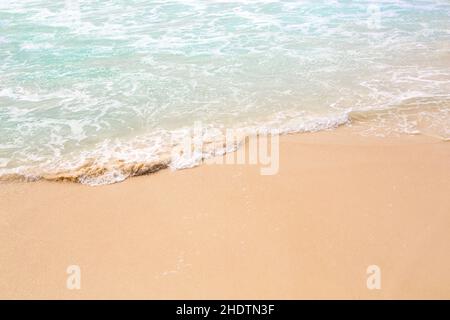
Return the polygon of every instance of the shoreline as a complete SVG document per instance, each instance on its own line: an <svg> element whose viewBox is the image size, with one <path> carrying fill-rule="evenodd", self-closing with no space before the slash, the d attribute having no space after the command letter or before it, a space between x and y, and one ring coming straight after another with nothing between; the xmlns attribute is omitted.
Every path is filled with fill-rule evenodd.
<svg viewBox="0 0 450 320"><path fill-rule="evenodd" d="M260 167L253 165L205 165L177 171L161 170L148 176L137 176L116 184L92 187L73 183L39 181L30 183L17 182L0 184L0 299L91 299L95 298L156 299L384 299L448 299L450 295L450 256L450 235L447 227L450 223L450 149L447 142L423 135L382 138L361 136L346 125L330 131L284 135L280 137L280 159L278 175L260 176ZM371 265L381 266L381 290L368 290L366 286L367 268ZM67 268L70 264L81 267L81 290L66 289Z"/></svg>
<svg viewBox="0 0 450 320"><path fill-rule="evenodd" d="M91 186L98 186L119 183L134 177L149 175L165 169L182 170L200 166L213 159L222 157L217 155L236 153L244 144L255 137L274 134L279 136L294 135L302 135L324 131L328 132L344 128L349 131L367 138L374 137L382 137L388 139L411 135L425 136L445 142L450 140L448 129L448 108L434 108L424 105L420 105L428 112L426 116L420 113L418 107L404 106L396 110L384 109L345 112L341 114L330 115L324 118L318 117L313 120L307 120L302 124L290 124L286 123L280 127L265 126L263 121L259 127L241 127L222 129L207 126L203 127L201 123L197 123L192 127L184 128L183 139L180 139L180 132L172 131L157 151L145 147L147 143L152 146L154 142L147 135L137 136L107 145L97 145L88 150L81 152L72 159L55 158L45 165L34 164L15 168L0 168L0 183L46 181L82 183ZM193 154L186 159L181 156L188 148ZM197 141L201 141L200 149L197 149ZM430 117L433 117L433 125L430 124ZM104 150L108 150L104 158ZM196 153L201 152L200 158Z"/></svg>

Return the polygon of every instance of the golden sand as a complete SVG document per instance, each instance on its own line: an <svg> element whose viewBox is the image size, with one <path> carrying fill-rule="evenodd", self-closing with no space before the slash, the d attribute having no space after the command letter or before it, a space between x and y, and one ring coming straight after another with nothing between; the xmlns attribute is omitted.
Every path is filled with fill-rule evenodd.
<svg viewBox="0 0 450 320"><path fill-rule="evenodd" d="M450 143L429 137L407 136L387 138L361 137L347 127L331 131L281 137L279 174L263 177L256 165L204 165L193 169L177 171L163 170L151 175L133 178L119 184L97 187L57 182L13 183L0 184L0 298L72 298L227 299L264 299L335 298L354 299L427 298L450 299ZM367 267L375 264L381 269L381 290L369 290L366 285ZM78 265L81 270L81 290L68 290L66 285L68 265Z"/></svg>

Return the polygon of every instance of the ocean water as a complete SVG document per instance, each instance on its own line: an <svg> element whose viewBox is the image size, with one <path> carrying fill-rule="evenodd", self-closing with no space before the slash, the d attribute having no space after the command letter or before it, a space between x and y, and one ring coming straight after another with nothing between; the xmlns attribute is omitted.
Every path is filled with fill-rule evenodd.
<svg viewBox="0 0 450 320"><path fill-rule="evenodd" d="M165 167L182 168L198 164L208 151L189 161L176 161L168 154L200 122L203 142L221 145L224 136L217 133L233 127L245 133L262 131L300 132L330 129L345 124L361 127L361 134L386 136L393 134L428 134L446 140L450 139L450 0L328 1L203 1L69 0L65 1L35 0L0 0L0 179L66 179L94 185L120 181L130 176L158 170Z"/></svg>

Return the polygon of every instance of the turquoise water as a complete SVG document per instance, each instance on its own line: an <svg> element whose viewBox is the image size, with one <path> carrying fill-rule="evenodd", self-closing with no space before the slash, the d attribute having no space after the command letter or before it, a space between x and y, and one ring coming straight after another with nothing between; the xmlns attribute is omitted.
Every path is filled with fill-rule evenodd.
<svg viewBox="0 0 450 320"><path fill-rule="evenodd" d="M277 129L282 132L311 131L332 128L344 123L367 122L364 133L383 135L390 133L430 133L444 139L450 138L450 2L436 0L408 1L98 1L0 1L0 177L33 179L69 176L74 180L90 184L117 182L140 172L136 167L164 163L176 168L194 165L167 160L168 151L199 121L204 128L255 130ZM205 139L220 141L220 137L212 137L205 133Z"/></svg>

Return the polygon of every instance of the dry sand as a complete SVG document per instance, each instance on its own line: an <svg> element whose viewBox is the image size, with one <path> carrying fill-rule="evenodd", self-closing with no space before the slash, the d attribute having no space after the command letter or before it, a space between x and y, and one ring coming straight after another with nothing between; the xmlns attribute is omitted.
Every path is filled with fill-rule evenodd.
<svg viewBox="0 0 450 320"><path fill-rule="evenodd" d="M258 165L210 165L174 172L167 170L148 176L137 177L115 185L92 187L68 183L13 183L0 185L0 298L128 298L263 299L334 298L354 299L427 298L450 298L450 143L423 136L407 136L392 138L361 137L348 128L341 128L334 131L285 136L281 138L279 175L261 177ZM79 264L81 271L81 290L66 289L66 267ZM381 290L368 290L366 286L368 265L378 265L381 269Z"/></svg>

